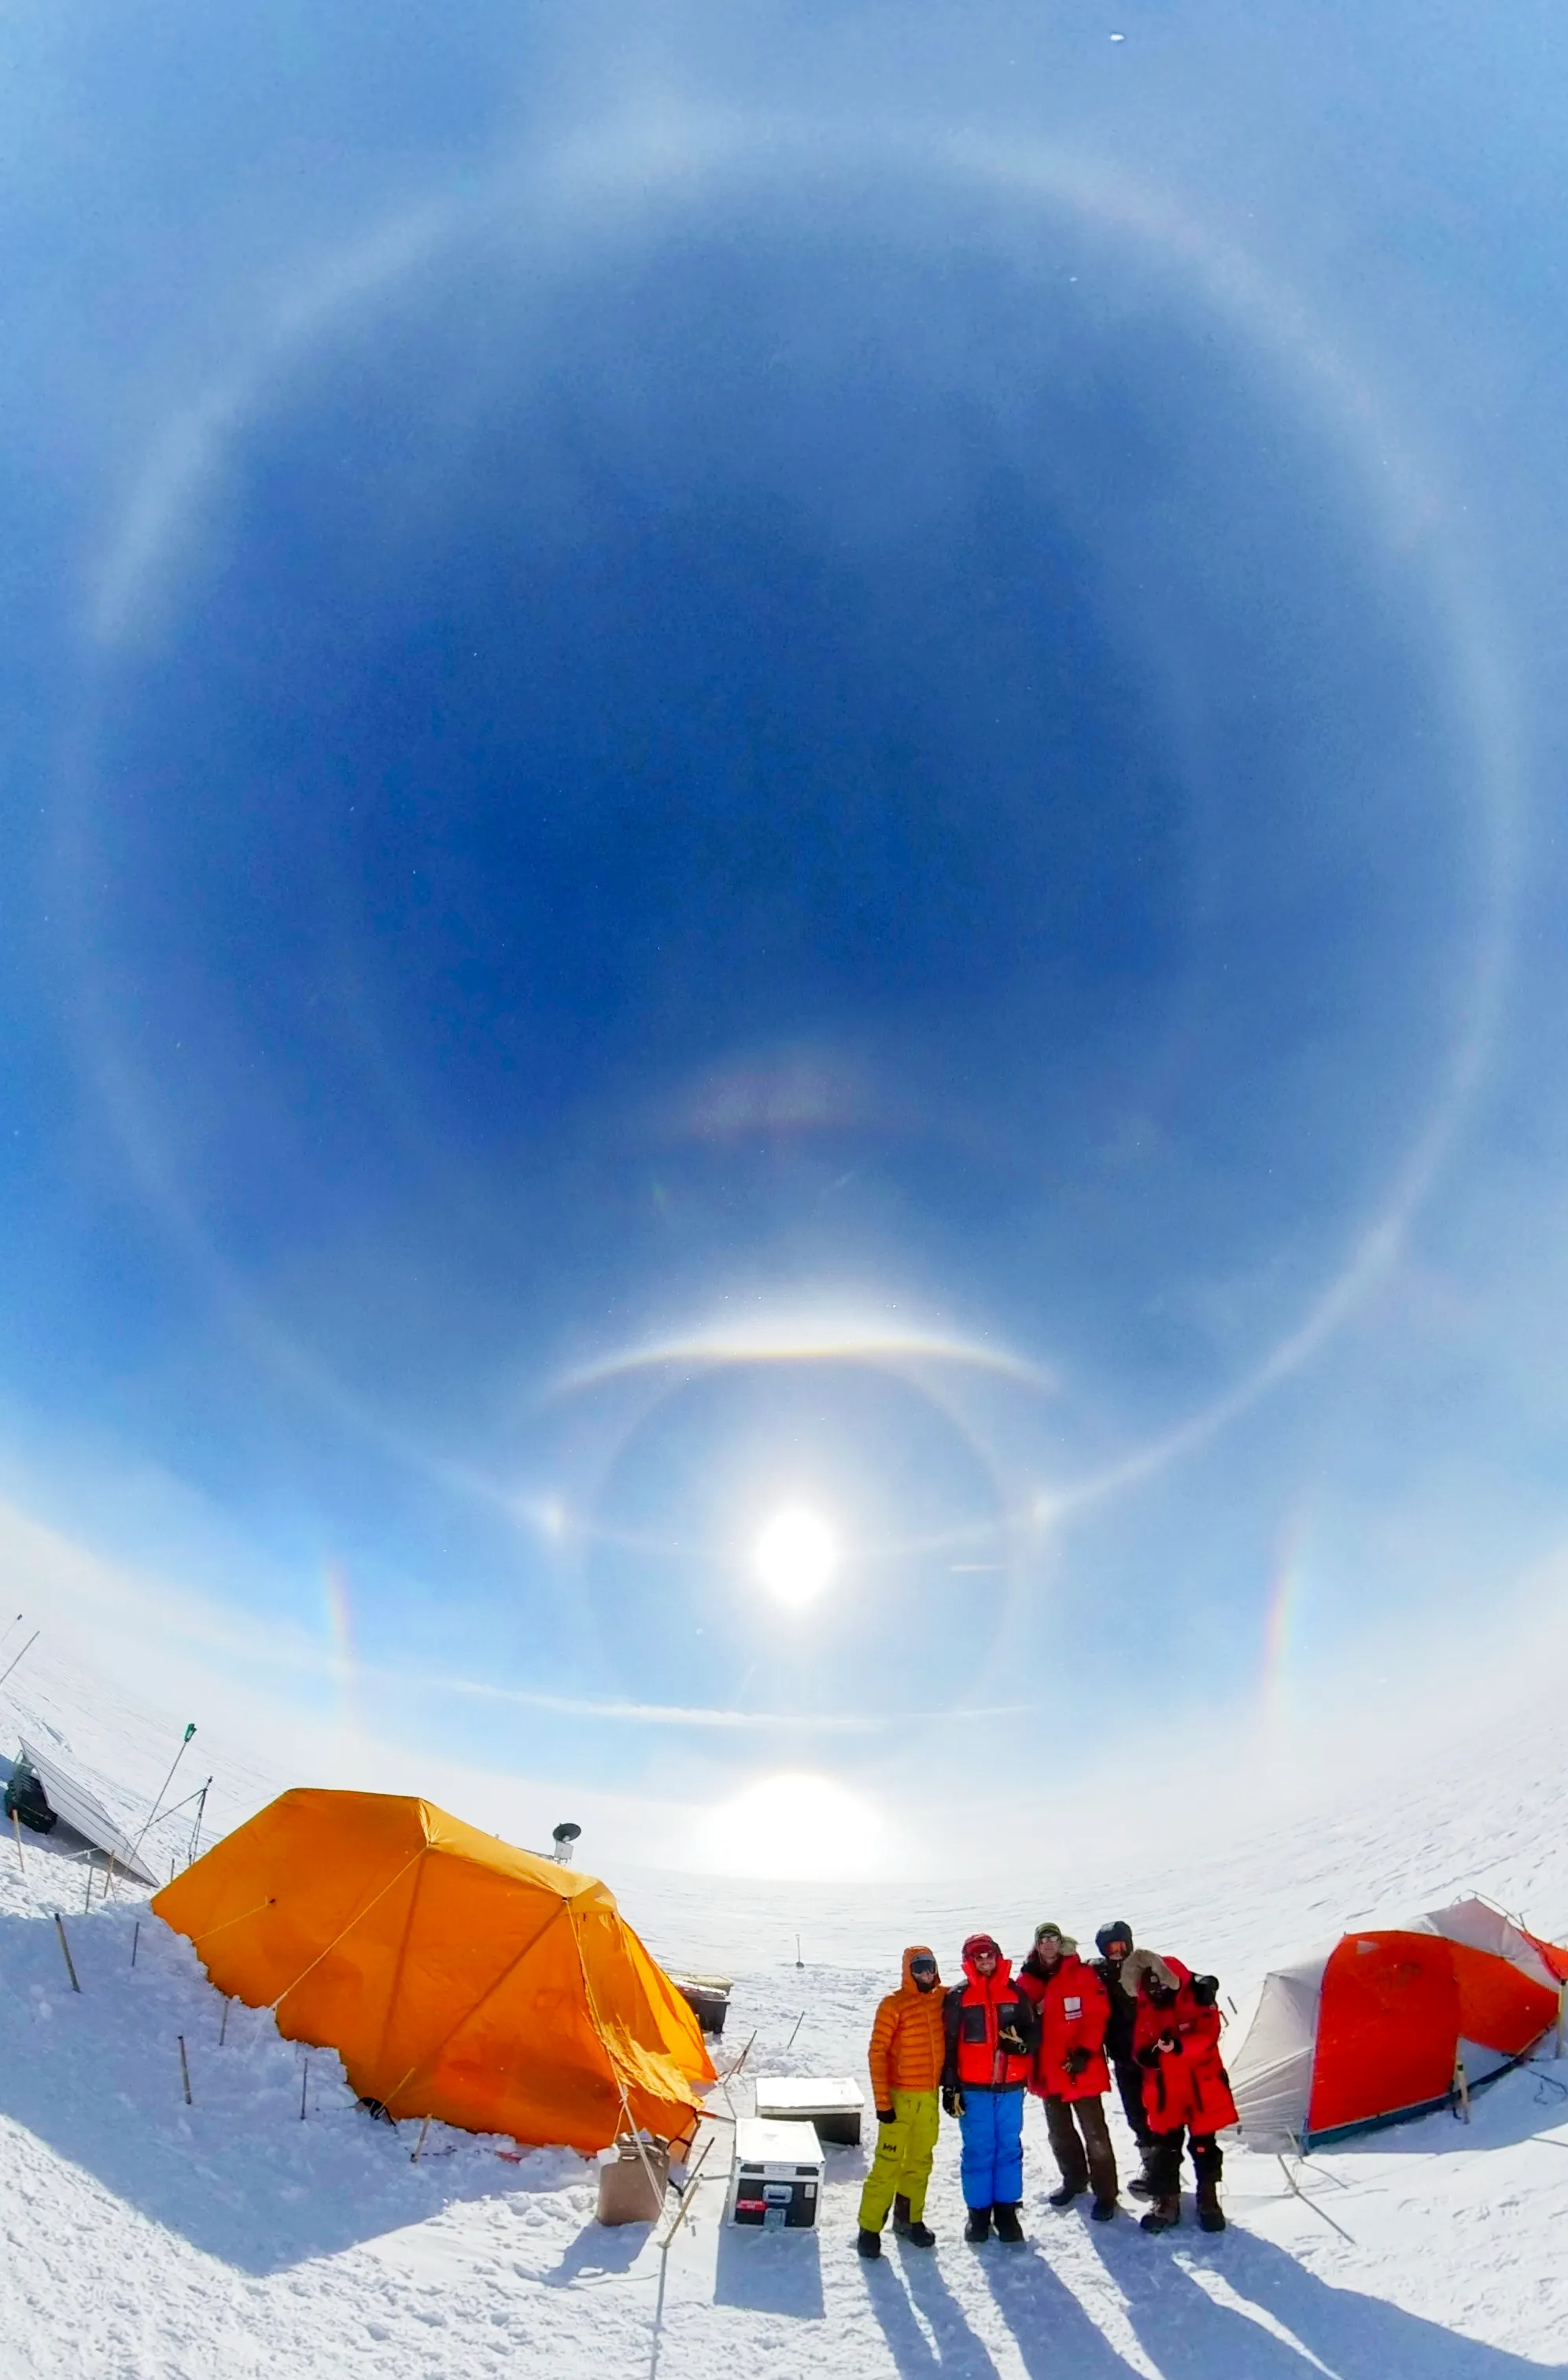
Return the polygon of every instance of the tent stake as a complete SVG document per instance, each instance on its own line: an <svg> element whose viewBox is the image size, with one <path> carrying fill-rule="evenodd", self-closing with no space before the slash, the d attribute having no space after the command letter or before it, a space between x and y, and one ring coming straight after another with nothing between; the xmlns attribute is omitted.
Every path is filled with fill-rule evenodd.
<svg viewBox="0 0 1568 2380"><path fill-rule="evenodd" d="M25 1862L22 1847L18 1815L15 1809L11 1813L19 1868L24 1877L26 1874Z"/></svg>
<svg viewBox="0 0 1568 2380"><path fill-rule="evenodd" d="M422 2120L417 2143L415 2149L411 2154L410 2161L417 2164L419 2160L432 2119L427 2115Z"/></svg>
<svg viewBox="0 0 1568 2380"><path fill-rule="evenodd" d="M86 1888L84 1897L83 1914L91 1909L93 1874L92 1863L90 1853L87 1865Z"/></svg>
<svg viewBox="0 0 1568 2380"><path fill-rule="evenodd" d="M115 1854L111 1850L104 1883L103 1890L101 1899L105 1901L112 1897Z"/></svg>
<svg viewBox="0 0 1568 2380"><path fill-rule="evenodd" d="M231 1998L225 1998L220 2029L219 2043L220 2046L224 2046L229 2012L232 2002Z"/></svg>
<svg viewBox="0 0 1568 2380"><path fill-rule="evenodd" d="M193 2105L185 2040L183 2034L176 2035L178 2046L185 2101L188 2106Z"/></svg>
<svg viewBox="0 0 1568 2380"><path fill-rule="evenodd" d="M1455 2113L1465 2125L1470 2122L1469 2093L1467 2080L1462 2057L1456 2056L1454 2074L1453 2086L1456 2099Z"/></svg>
<svg viewBox="0 0 1568 2380"><path fill-rule="evenodd" d="M796 2021L785 2046L785 2055L792 2048L796 2038L803 2022L806 2010L802 2010Z"/></svg>
<svg viewBox="0 0 1568 2380"><path fill-rule="evenodd" d="M1284 2157L1282 2154L1278 2159L1288 2188L1302 2203L1316 2213L1349 2244L1355 2244L1351 2235L1320 2206L1302 2190L1290 2170Z"/></svg>
<svg viewBox="0 0 1568 2380"><path fill-rule="evenodd" d="M685 2187L680 2196L675 2216L660 2247L661 2255L666 2254L673 2240L688 2211L700 2178L701 2168L712 2146L714 2135L711 2134L689 2174Z"/></svg>
<svg viewBox="0 0 1568 2380"><path fill-rule="evenodd" d="M309 2072L309 2058L308 2053L303 2060L300 2107L300 2122L306 2121L306 2105Z"/></svg>
<svg viewBox="0 0 1568 2380"><path fill-rule="evenodd" d="M56 1911L55 1919L73 1992L79 1993L81 1988L78 1978L61 1915Z"/></svg>
<svg viewBox="0 0 1568 2380"><path fill-rule="evenodd" d="M133 1969L136 1964L140 1933L140 1918L135 1923L133 1929L133 1937L130 1964Z"/></svg>

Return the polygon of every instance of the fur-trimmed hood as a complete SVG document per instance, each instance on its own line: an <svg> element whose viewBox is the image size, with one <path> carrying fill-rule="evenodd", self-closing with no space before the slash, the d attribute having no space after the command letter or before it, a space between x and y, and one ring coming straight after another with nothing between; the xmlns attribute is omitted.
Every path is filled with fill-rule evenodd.
<svg viewBox="0 0 1568 2380"><path fill-rule="evenodd" d="M1178 1978L1163 1958L1150 1950L1135 1948L1123 1961L1119 1979L1122 1989L1131 1998L1138 1997L1146 1979L1159 1989L1174 1992L1178 1987Z"/></svg>

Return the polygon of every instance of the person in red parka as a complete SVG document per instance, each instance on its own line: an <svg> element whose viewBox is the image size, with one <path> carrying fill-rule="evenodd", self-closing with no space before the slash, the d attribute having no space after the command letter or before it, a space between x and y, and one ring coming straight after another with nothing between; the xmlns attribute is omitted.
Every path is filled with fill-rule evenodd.
<svg viewBox="0 0 1568 2380"><path fill-rule="evenodd" d="M1152 2202L1141 2228L1157 2233L1180 2223L1180 2175L1184 2139L1189 2143L1197 2177L1199 2224L1207 2231L1222 2231L1226 2222L1218 2198L1223 2158L1215 2135L1239 2119L1219 2048L1222 2022L1217 2005L1218 1982L1212 1975L1197 1976L1178 1960L1135 1949L1124 1964L1121 1980L1136 2003L1133 2041L1135 2058L1144 2071L1144 2105L1152 2144L1145 2159Z"/></svg>
<svg viewBox="0 0 1568 2380"><path fill-rule="evenodd" d="M1017 1981L1039 2010L1040 2032L1030 2090L1043 2100L1049 2139L1060 2169L1061 2184L1048 2203L1063 2209L1093 2185L1093 2219L1109 2221L1117 2212L1119 2180L1102 2101L1111 2081L1103 2046L1111 2010L1106 1986L1092 1966L1078 1957L1076 1942L1049 1921L1037 1927L1034 1949L1018 1972Z"/></svg>

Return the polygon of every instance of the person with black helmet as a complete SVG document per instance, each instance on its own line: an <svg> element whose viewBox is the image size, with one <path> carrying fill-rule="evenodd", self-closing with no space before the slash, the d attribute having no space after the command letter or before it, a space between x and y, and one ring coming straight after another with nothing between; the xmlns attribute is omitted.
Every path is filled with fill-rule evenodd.
<svg viewBox="0 0 1568 2380"><path fill-rule="evenodd" d="M1135 2058L1133 2036L1136 2001L1123 1983L1123 1966L1134 1949L1133 1928L1119 1919L1100 1926L1095 1940L1100 1958L1091 1962L1108 1995L1110 2015L1104 2040L1104 2053L1112 2069L1123 2110L1143 2161L1145 2170L1129 2181L1127 2188L1134 2196L1148 2197L1152 2193L1147 2169L1152 2140L1143 2102L1143 2072Z"/></svg>

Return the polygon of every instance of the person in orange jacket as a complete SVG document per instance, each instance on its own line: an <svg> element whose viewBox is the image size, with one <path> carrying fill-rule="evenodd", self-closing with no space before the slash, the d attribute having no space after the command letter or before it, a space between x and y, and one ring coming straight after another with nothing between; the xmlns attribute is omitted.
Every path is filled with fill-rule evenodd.
<svg viewBox="0 0 1568 2380"><path fill-rule="evenodd" d="M868 2059L878 2125L877 2150L863 2189L858 2216L857 2252L868 2259L881 2256L881 2235L891 2207L895 2233L920 2247L933 2247L936 2238L922 2219L940 2121L939 2096L945 2050L942 1990L935 1955L924 1945L905 1949L901 1986L880 2002L873 2022Z"/></svg>
<svg viewBox="0 0 1568 2380"><path fill-rule="evenodd" d="M996 2238L1012 2246L1024 2242L1017 2212L1022 2196L1022 2119L1026 2085L1032 2071L1038 2037L1038 2018L1032 1999L1020 1987L996 1940L979 1932L966 1939L962 1953L966 1982L948 1991L944 2005L946 2055L942 2075L943 2107L960 2119L962 2134L961 2183L968 2213L964 2238L974 2245L988 2240L994 2222Z"/></svg>
<svg viewBox="0 0 1568 2380"><path fill-rule="evenodd" d="M1111 2220L1117 2211L1119 2182L1102 2102L1111 2079L1103 2046L1112 2009L1105 1985L1091 1965L1078 1957L1076 1941L1049 1921L1037 1927L1034 1949L1018 1972L1019 1984L1039 2009L1040 2033L1029 2090L1043 2100L1049 2139L1060 2169L1061 2186L1049 2196L1051 2206L1064 2209L1092 2185L1094 2220Z"/></svg>
<svg viewBox="0 0 1568 2380"><path fill-rule="evenodd" d="M1121 1980L1136 2002L1133 2039L1135 2058L1144 2070L1144 2104L1152 2144L1145 2155L1152 2204L1141 2221L1144 2230L1159 2233L1180 2223L1180 2179L1184 2139L1188 2143L1197 2175L1199 2226L1207 2231L1222 2231L1226 2221L1218 2197L1223 2160L1216 2134L1239 2119L1219 2048L1222 2026L1216 1977L1195 1974L1179 1960L1136 1949L1124 1963Z"/></svg>

